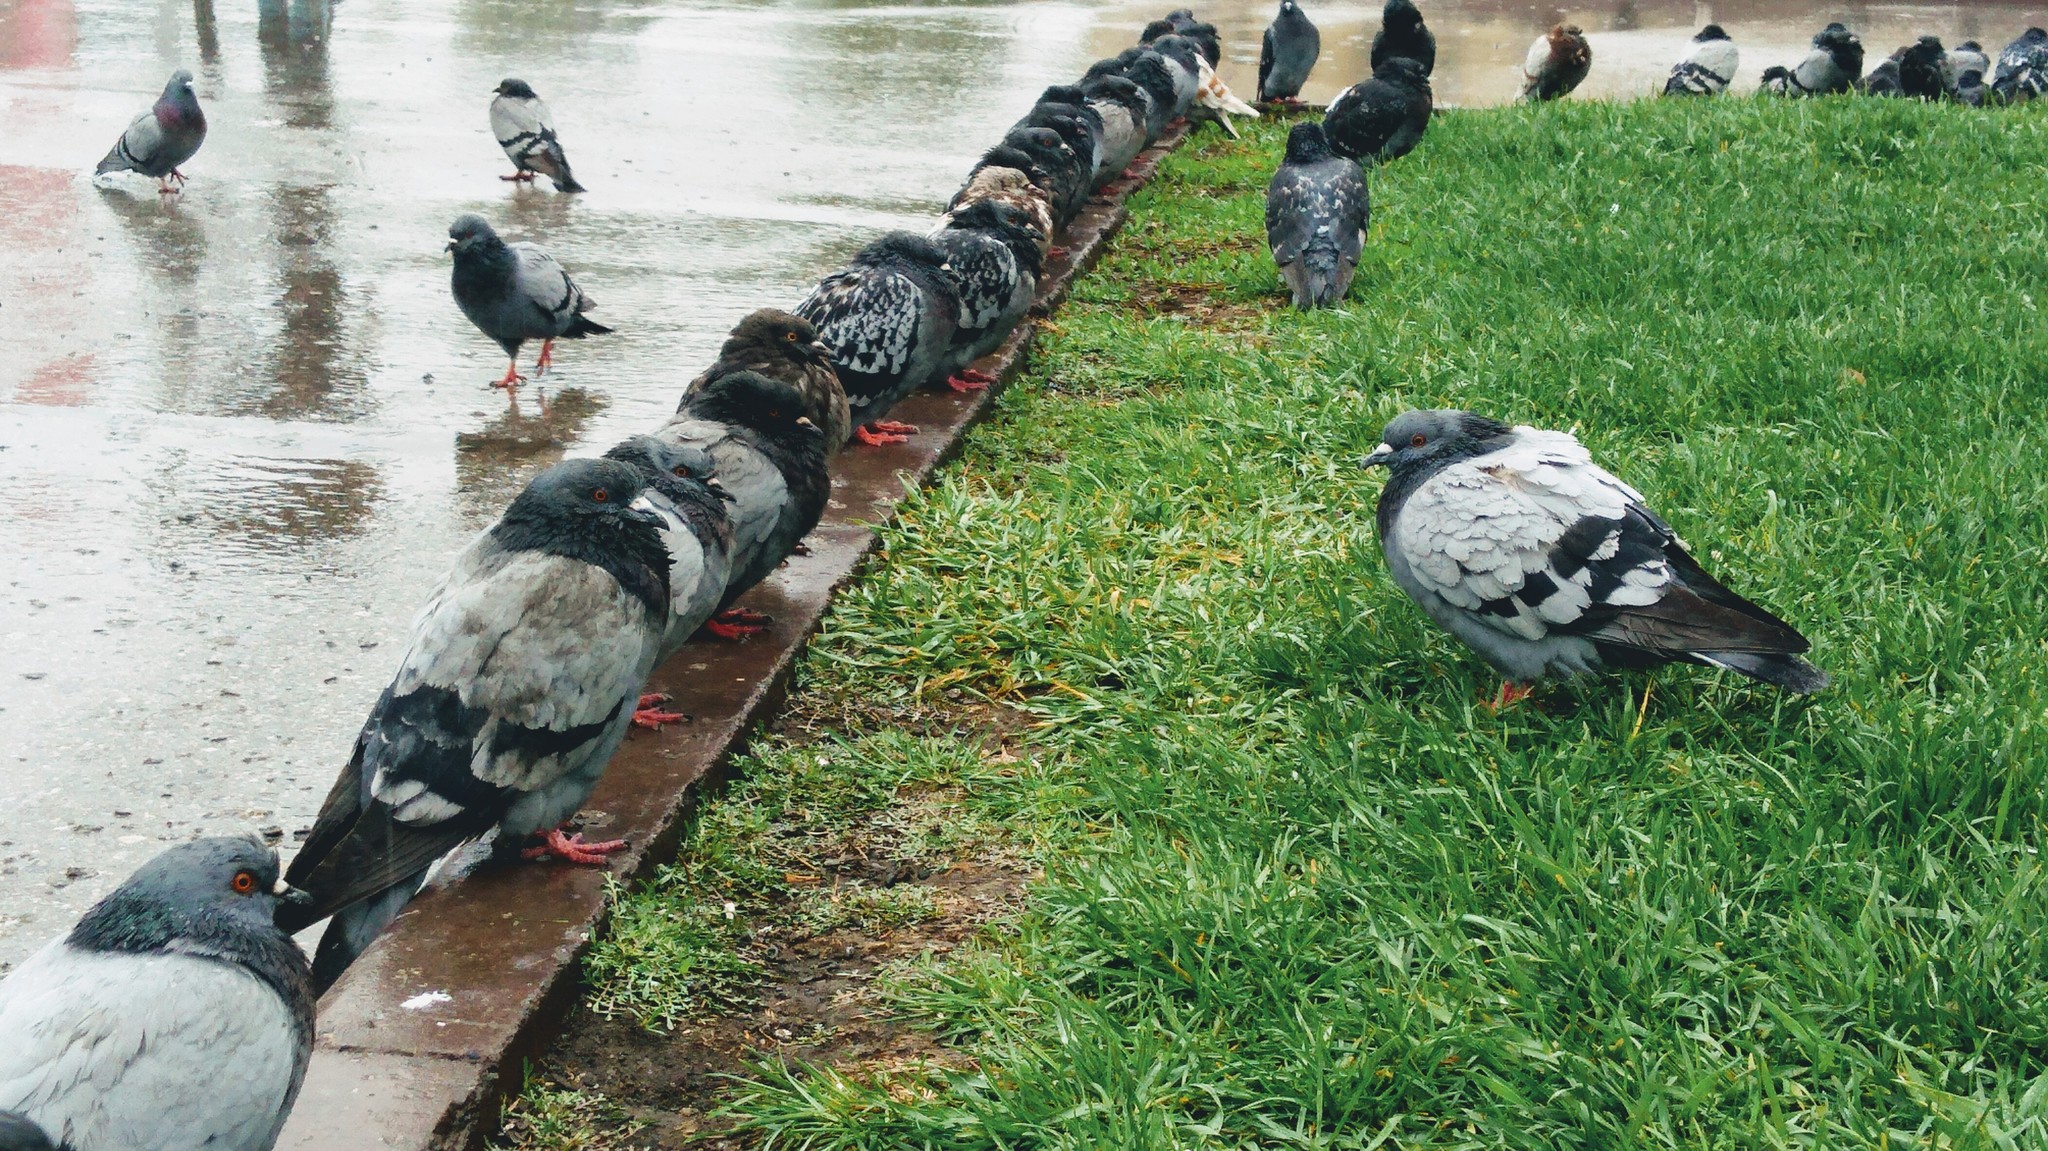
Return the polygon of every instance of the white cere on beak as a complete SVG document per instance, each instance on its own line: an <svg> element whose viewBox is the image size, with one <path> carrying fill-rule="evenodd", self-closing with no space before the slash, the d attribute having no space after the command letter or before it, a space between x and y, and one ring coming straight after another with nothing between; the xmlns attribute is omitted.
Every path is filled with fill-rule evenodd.
<svg viewBox="0 0 2048 1151"><path fill-rule="evenodd" d="M282 877L274 881L272 889L273 895L282 897L292 890Z"/></svg>

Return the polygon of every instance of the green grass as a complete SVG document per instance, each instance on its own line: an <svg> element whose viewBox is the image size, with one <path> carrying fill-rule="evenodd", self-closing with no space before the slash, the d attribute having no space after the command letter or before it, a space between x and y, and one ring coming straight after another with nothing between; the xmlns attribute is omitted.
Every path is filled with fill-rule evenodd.
<svg viewBox="0 0 2048 1151"><path fill-rule="evenodd" d="M1047 870L1019 924L893 981L897 1006L964 1052L968 1069L765 1066L732 1109L775 1148L2048 1147L2048 883L2039 860L2048 798L2048 451L2042 436L2048 332L2036 301L2048 248L2048 122L2032 108L1983 111L1891 101L1719 101L1507 108L1442 116L1418 152L1375 175L1372 242L1345 309L1290 313L1262 243L1262 196L1285 126L1185 148L1135 201L1132 221L1038 346L1033 372L935 487L905 503L881 564L840 600L807 669L807 706L846 717L832 771L803 774L792 793L843 783L881 797L938 761L990 825L1033 845ZM1371 527L1379 480L1356 466L1397 411L1452 405L1541 426L1572 428L1687 538L1708 569L1805 629L1837 686L1808 701L1700 668L1578 682L1496 715L1477 705L1497 681L1390 584ZM990 700L1033 714L1027 787L956 738L887 733L888 715ZM760 879L707 857L690 880L629 898L621 922L688 903L699 885ZM660 982L662 952L615 947L594 968L602 996ZM753 789L803 765L773 752L753 766Z"/></svg>

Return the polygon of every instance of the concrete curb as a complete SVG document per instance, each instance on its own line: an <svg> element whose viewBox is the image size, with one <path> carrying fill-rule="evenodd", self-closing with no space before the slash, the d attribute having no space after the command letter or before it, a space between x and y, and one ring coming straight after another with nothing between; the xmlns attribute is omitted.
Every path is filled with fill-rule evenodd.
<svg viewBox="0 0 2048 1151"><path fill-rule="evenodd" d="M1038 321L1066 299L1074 279L1094 264L1126 218L1124 200L1188 134L1176 127L1132 166L1139 179L1122 193L1092 200L1063 233L1067 257L1048 261L1032 316L996 352L975 365L1001 381L983 393L919 391L889 414L922 428L907 444L878 449L855 446L833 460L833 498L808 547L741 600L741 605L773 616L770 630L744 643L692 643L650 677L649 690L669 691L694 720L658 733L636 732L616 756L585 811L595 829L630 842L608 870L550 865L484 870L427 890L322 1000L312 1063L297 1106L276 1146L293 1151L354 1151L377 1146L418 1151L479 1148L496 1131L503 1102L522 1085L523 1064L543 1053L579 994L578 960L607 920L606 883L642 879L676 856L695 796L725 780L750 731L780 710L791 673L839 589L858 577L878 541L870 525L887 523L902 498L960 450L966 431L992 411L996 396L1021 370Z"/></svg>

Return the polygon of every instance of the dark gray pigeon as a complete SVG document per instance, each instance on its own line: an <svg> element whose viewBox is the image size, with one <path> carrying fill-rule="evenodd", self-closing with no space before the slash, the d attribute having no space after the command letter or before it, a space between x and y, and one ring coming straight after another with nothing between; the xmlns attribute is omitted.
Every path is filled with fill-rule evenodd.
<svg viewBox="0 0 2048 1151"><path fill-rule="evenodd" d="M1854 82L1852 90L1862 95L1880 97L1898 97L1903 95L1900 71L1900 59L1904 52L1903 47L1891 57L1879 63Z"/></svg>
<svg viewBox="0 0 2048 1151"><path fill-rule="evenodd" d="M1954 98L1959 102L1974 107L1982 107L1987 101L1987 88L1984 81L1984 74L1981 70L1971 69L1961 73L1958 77Z"/></svg>
<svg viewBox="0 0 2048 1151"><path fill-rule="evenodd" d="M1839 22L1832 22L1813 37L1811 52L1795 69L1772 68L1765 71L1762 90L1768 93L1790 96L1814 96L1847 92L1862 75L1864 60L1864 49L1859 39Z"/></svg>
<svg viewBox="0 0 2048 1151"><path fill-rule="evenodd" d="M737 325L722 346L715 362L686 386L685 397L697 393L714 380L747 369L792 385L803 399L805 414L825 435L828 452L837 450L851 435L851 420L847 398L834 368L831 353L808 320L780 309L764 308L749 314Z"/></svg>
<svg viewBox="0 0 2048 1151"><path fill-rule="evenodd" d="M1714 96L1724 93L1736 74L1739 63L1739 49L1719 24L1709 23L1693 37L1686 55L1674 65L1663 91L1665 96Z"/></svg>
<svg viewBox="0 0 2048 1151"><path fill-rule="evenodd" d="M716 460L700 446L640 434L611 447L603 457L638 467L647 486L642 497L662 520L659 533L669 560L669 611L655 666L675 652L714 616L730 582L734 541L732 508L735 498L716 477ZM655 727L681 718L652 711L645 697L635 725Z"/></svg>
<svg viewBox="0 0 2048 1151"><path fill-rule="evenodd" d="M1560 23L1554 26L1532 44L1523 64L1524 80L1521 96L1523 101L1539 102L1561 98L1576 89L1590 71L1591 49L1580 26Z"/></svg>
<svg viewBox="0 0 2048 1151"><path fill-rule="evenodd" d="M1100 161L1101 120L1086 104L1042 98L1012 130L1012 134L1037 129L1050 130L1072 156L1076 175L1070 180L1063 177L1056 179L1056 189L1069 198L1056 204L1064 221L1076 214L1093 188ZM1072 95L1079 99L1078 89L1047 89L1048 94Z"/></svg>
<svg viewBox="0 0 2048 1151"><path fill-rule="evenodd" d="M1432 88L1419 63L1404 57L1392 57L1379 66L1371 79L1347 89L1330 104L1323 121L1323 129L1333 152L1365 164L1373 164L1395 159L1412 151L1428 128L1433 100Z"/></svg>
<svg viewBox="0 0 2048 1151"><path fill-rule="evenodd" d="M1165 63L1174 82L1176 115L1186 115L1201 88L1201 68L1199 50L1192 42L1178 36L1166 36L1144 47L1141 58L1146 55L1157 57Z"/></svg>
<svg viewBox="0 0 2048 1151"><path fill-rule="evenodd" d="M1954 80L1947 72L1948 54L1940 40L1933 36L1921 36L1911 45L1902 48L1896 56L1901 96L1929 101L1947 98L1953 90Z"/></svg>
<svg viewBox="0 0 2048 1151"><path fill-rule="evenodd" d="M193 87L193 75L181 69L174 73L152 108L136 118L94 170L97 175L128 169L158 179L160 193L176 193L171 180L181 185L187 180L178 167L195 155L206 137L207 123Z"/></svg>
<svg viewBox="0 0 2048 1151"><path fill-rule="evenodd" d="M147 863L87 912L69 933L53 941L0 981L0 1109L16 1112L73 1151L268 1151L273 1147L303 1081L312 1045L315 995L305 955L273 921L282 899L304 899L279 879L277 854L253 836L199 839L170 848Z"/></svg>
<svg viewBox="0 0 2048 1151"><path fill-rule="evenodd" d="M1182 100L1178 77L1180 72L1156 53L1147 50L1141 52L1125 66L1120 74L1145 90L1153 105L1148 123L1148 145L1156 141L1174 121L1185 114L1188 102Z"/></svg>
<svg viewBox="0 0 2048 1151"><path fill-rule="evenodd" d="M509 78L499 83L489 110L490 124L495 138L516 168L514 175L499 177L506 181L532 181L536 173L548 176L557 190L566 193L579 193L587 190L574 178L557 134L551 111L524 80Z"/></svg>
<svg viewBox="0 0 2048 1151"><path fill-rule="evenodd" d="M1189 10L1183 9L1169 14L1166 18L1149 23L1141 34L1140 45L1149 45L1166 35L1178 35L1193 41L1198 47L1205 61L1212 69L1220 66L1221 50L1220 32L1214 24L1197 20Z"/></svg>
<svg viewBox="0 0 2048 1151"><path fill-rule="evenodd" d="M547 251L530 242L505 243L481 216L465 213L450 226L448 250L454 254L452 285L455 300L468 319L505 350L510 360L506 374L492 385L511 391L526 378L517 373L517 356L524 341L543 340L535 371L540 376L552 365L552 343L557 339L581 339L592 334L610 334L614 329L592 322L583 314L595 304Z"/></svg>
<svg viewBox="0 0 2048 1151"><path fill-rule="evenodd" d="M0 1112L0 1151L60 1151L51 1142L42 1128L25 1117L13 1112Z"/></svg>
<svg viewBox="0 0 2048 1151"><path fill-rule="evenodd" d="M1294 0L1281 0L1276 17L1264 32L1258 69L1258 98L1262 101L1298 102L1299 93L1309 77L1320 55L1320 32Z"/></svg>
<svg viewBox="0 0 2048 1151"><path fill-rule="evenodd" d="M1828 676L1799 657L1811 646L1793 627L1726 588L1698 567L1670 527L1643 505L1640 494L1598 466L1571 434L1505 424L1461 410L1405 412L1389 423L1365 466L1386 465L1391 473L1378 502L1377 524L1389 570L1396 583L1437 622L1491 663L1512 684L1528 684L1545 677L1587 674L1605 666L1648 667L1680 662L1728 668L1799 694L1827 686ZM1513 696L1504 684L1501 703Z"/></svg>
<svg viewBox="0 0 2048 1151"><path fill-rule="evenodd" d="M2039 27L2030 27L2002 51L1998 59L1990 88L1993 96L2000 103L2018 103L2039 97L2048 87L2048 32Z"/></svg>
<svg viewBox="0 0 2048 1151"><path fill-rule="evenodd" d="M281 909L279 924L294 933L332 914L313 961L317 985L324 991L411 900L437 859L496 828L496 857L553 855L576 863L601 864L622 842L587 843L561 829L593 790L631 721L644 679L653 667L669 617L668 563L659 516L639 498L646 485L637 467L615 460L575 459L556 464L533 479L498 520L462 552L413 622L411 639L393 681L378 698L286 879L314 897L308 906Z"/></svg>
<svg viewBox="0 0 2048 1151"><path fill-rule="evenodd" d="M1265 220L1269 248L1298 309L1332 306L1343 298L1352 279L1366 238L1370 215L1370 198L1366 178L1358 165L1331 152L1321 125L1311 120L1291 127L1284 161L1268 186Z"/></svg>
<svg viewBox="0 0 2048 1151"><path fill-rule="evenodd" d="M915 233L891 232L856 253L848 267L823 279L794 310L814 326L821 340L832 352L835 368L846 393L859 441L872 446L900 442L916 428L883 419L890 408L931 376L946 359L959 320L960 302L957 286L945 264L945 252Z"/></svg>
<svg viewBox="0 0 2048 1151"><path fill-rule="evenodd" d="M960 311L950 353L932 377L961 392L983 389L995 380L967 366L998 348L1033 304L1040 268L1041 240L1030 217L1013 206L990 200L979 202L951 214L944 226L931 235L932 242L947 253L947 264L959 290Z"/></svg>
<svg viewBox="0 0 2048 1151"><path fill-rule="evenodd" d="M1150 104L1149 99L1137 85L1120 76L1104 76L1085 82L1081 87L1087 106L1094 110L1102 128L1098 161L1093 187L1099 189L1119 179L1146 146L1146 127Z"/></svg>
<svg viewBox="0 0 2048 1151"><path fill-rule="evenodd" d="M1006 134L1000 146L1012 148L1030 158L1035 172L1046 173L1053 195L1053 207L1057 223L1063 226L1073 219L1090 194L1093 172L1093 163L1075 153L1054 129L1039 127L1016 127Z"/></svg>
<svg viewBox="0 0 2048 1151"><path fill-rule="evenodd" d="M1422 15L1411 0L1387 0L1383 12L1382 26L1374 36L1369 62L1375 70L1390 57L1407 57L1418 62L1426 76L1433 74L1437 45L1433 34L1426 25Z"/></svg>

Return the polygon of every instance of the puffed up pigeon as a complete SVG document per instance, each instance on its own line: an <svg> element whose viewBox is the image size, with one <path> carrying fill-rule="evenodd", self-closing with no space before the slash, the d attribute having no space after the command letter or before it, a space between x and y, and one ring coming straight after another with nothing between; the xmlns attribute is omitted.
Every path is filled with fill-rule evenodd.
<svg viewBox="0 0 2048 1151"><path fill-rule="evenodd" d="M1890 57L1879 63L1854 82L1852 90L1863 95L1879 97L1898 97L1904 95L1900 74L1900 62L1906 50L1902 47Z"/></svg>
<svg viewBox="0 0 2048 1151"><path fill-rule="evenodd" d="M1344 298L1363 248L1370 217L1370 199L1366 178L1357 164L1330 151L1322 125L1310 120L1291 127L1284 161L1268 186L1265 220L1269 248L1299 310L1330 306Z"/></svg>
<svg viewBox="0 0 2048 1151"><path fill-rule="evenodd" d="M831 352L856 425L855 437L870 445L900 442L910 427L882 419L891 407L934 374L946 356L959 320L960 302L957 286L945 264L945 253L921 235L893 231L858 251L847 268L825 278L794 310L812 323Z"/></svg>
<svg viewBox="0 0 2048 1151"><path fill-rule="evenodd" d="M1391 473L1378 502L1377 523L1388 568L1396 583L1438 623L1480 654L1511 683L1590 673L1604 666L1647 667L1679 661L1727 668L1798 693L1816 692L1828 684L1828 676L1798 656L1811 646L1792 626L1727 589L1698 567L1672 529L1643 505L1640 494L1598 466L1571 434L1506 424L1462 410L1409 411L1392 420L1365 466L1386 465Z"/></svg>
<svg viewBox="0 0 2048 1151"><path fill-rule="evenodd" d="M1101 149L1093 186L1097 190L1117 180L1144 149L1149 100L1138 86L1121 76L1103 76L1084 83L1081 88L1087 106L1094 110L1102 126ZM1048 218L1047 229L1049 239L1050 223Z"/></svg>
<svg viewBox="0 0 2048 1151"><path fill-rule="evenodd" d="M490 124L495 138L516 168L514 175L499 177L506 181L532 181L536 173L548 176L558 192L579 193L587 190L574 178L557 134L550 109L524 80L509 78L499 83L489 110Z"/></svg>
<svg viewBox="0 0 2048 1151"><path fill-rule="evenodd" d="M746 316L724 342L714 363L685 387L685 398L702 390L713 380L741 371L751 371L791 384L803 399L804 412L824 434L829 451L836 451L851 435L851 422L847 398L834 369L831 354L809 321L786 311L764 307Z"/></svg>
<svg viewBox="0 0 2048 1151"><path fill-rule="evenodd" d="M38 1124L15 1112L0 1112L0 1151L59 1151Z"/></svg>
<svg viewBox="0 0 2048 1151"><path fill-rule="evenodd" d="M95 176L126 169L159 179L159 193L176 193L171 181L182 185L187 179L178 168L195 154L205 139L208 126L195 94L192 73L181 69L174 73L152 108L133 120L116 143L96 167Z"/></svg>
<svg viewBox="0 0 2048 1151"><path fill-rule="evenodd" d="M669 618L668 560L658 515L639 499L646 485L638 468L616 460L574 458L535 476L495 523L465 548L417 616L397 674L375 704L286 879L313 895L310 906L281 908L279 924L294 933L332 914L313 961L316 982L324 991L416 894L434 863L454 848L496 829L493 855L553 855L576 863L599 864L623 842L589 843L562 830L594 788L630 724L644 679L652 668Z"/></svg>
<svg viewBox="0 0 2048 1151"><path fill-rule="evenodd" d="M1296 102L1320 55L1320 32L1294 0L1281 0L1277 14L1263 35L1258 72L1258 98L1262 101Z"/></svg>
<svg viewBox="0 0 2048 1151"><path fill-rule="evenodd" d="M1948 54L1940 40L1933 36L1921 36L1912 44L1901 49L1896 57L1901 96L1924 100L1939 100L1949 96L1954 86L1954 79L1948 72Z"/></svg>
<svg viewBox="0 0 2048 1151"><path fill-rule="evenodd" d="M1411 0L1387 0L1383 11L1382 26L1374 36L1369 62L1375 70L1386 60L1393 57L1408 57L1420 64L1425 75L1433 74L1437 46L1435 38L1425 23L1422 15Z"/></svg>
<svg viewBox="0 0 2048 1151"><path fill-rule="evenodd" d="M1179 82L1180 71L1157 53L1145 50L1122 67L1121 75L1140 86L1152 102L1147 138L1148 146L1159 138L1174 120L1184 115L1193 94L1191 90L1184 102Z"/></svg>
<svg viewBox="0 0 2048 1151"><path fill-rule="evenodd" d="M1040 237L1030 217L1009 205L994 201L982 201L950 214L945 224L929 238L944 251L960 296L959 319L949 353L932 377L961 392L983 389L995 380L967 366L998 348L1029 309L1035 297L1042 250Z"/></svg>
<svg viewBox="0 0 2048 1151"><path fill-rule="evenodd" d="M1033 167L1034 178L1043 172L1051 191L1055 218L1062 227L1074 217L1087 200L1092 185L1093 163L1076 154L1053 129L1038 127L1015 127L1006 135L1000 146L1013 149L1029 157Z"/></svg>
<svg viewBox="0 0 2048 1151"><path fill-rule="evenodd" d="M1685 56L1674 65L1663 91L1666 96L1711 96L1723 94L1735 76L1739 63L1739 49L1719 24L1709 23L1695 35Z"/></svg>
<svg viewBox="0 0 2048 1151"><path fill-rule="evenodd" d="M2005 47L1998 58L1990 87L1994 99L2002 103L2018 103L2039 97L2048 87L2048 30L2030 26L2021 36Z"/></svg>
<svg viewBox="0 0 2048 1151"><path fill-rule="evenodd" d="M1557 24L1532 44L1523 64L1524 81L1521 97L1523 101L1545 101L1560 98L1575 90L1590 71L1591 49L1581 28L1572 24Z"/></svg>
<svg viewBox="0 0 2048 1151"><path fill-rule="evenodd" d="M994 200L1013 206L1030 217L1037 232L1046 239L1041 251L1050 247L1050 239L1056 226L1049 175L1039 173L1031 158L1012 148L998 146L987 153L972 171L967 182L951 200L948 211L955 212L982 200Z"/></svg>
<svg viewBox="0 0 2048 1151"><path fill-rule="evenodd" d="M1075 210L1093 187L1100 162L1101 119L1095 112L1086 106L1078 88L1055 86L1046 90L1039 100L1013 130L1042 128L1053 132L1074 156L1081 175L1074 205Z"/></svg>
<svg viewBox="0 0 2048 1151"><path fill-rule="evenodd" d="M1220 32L1214 24L1197 20L1189 10L1181 9L1169 14L1165 19L1148 24L1141 38L1141 44L1149 45L1162 36L1170 34L1184 37L1196 43L1203 57L1212 69L1220 66L1221 50Z"/></svg>
<svg viewBox="0 0 2048 1151"><path fill-rule="evenodd" d="M552 363L552 343L557 339L581 339L592 334L610 334L614 329L592 322L583 314L595 304L549 253L533 242L504 243L481 216L465 213L450 226L447 250L453 253L452 289L457 304L471 322L506 351L510 360L506 374L492 385L511 391L525 378L517 372L517 356L524 341L543 340L535 375L543 374Z"/></svg>
<svg viewBox="0 0 2048 1151"><path fill-rule="evenodd" d="M1862 75L1864 60L1864 49L1859 39L1839 22L1832 22L1813 37L1811 52L1795 69L1772 68L1766 70L1761 90L1770 93L1789 96L1813 96L1847 92Z"/></svg>
<svg viewBox="0 0 2048 1151"><path fill-rule="evenodd" d="M1958 77L1969 71L1976 71L1983 75L1992 75L1992 62L1976 40L1967 40L1950 49L1947 54L1949 70Z"/></svg>
<svg viewBox="0 0 2048 1151"><path fill-rule="evenodd" d="M1954 97L1958 102L1975 107L1981 107L1987 100L1987 89L1982 71L1972 68L1959 74Z"/></svg>
<svg viewBox="0 0 2048 1151"><path fill-rule="evenodd" d="M1344 91L1329 105L1322 126L1332 151L1365 164L1374 164L1396 159L1413 150L1429 126L1433 97L1430 84L1419 63L1405 57L1391 57L1380 65L1372 78Z"/></svg>
<svg viewBox="0 0 2048 1151"><path fill-rule="evenodd" d="M252 836L203 838L171 847L145 864L85 914L69 933L53 941L0 981L0 1109L17 1112L71 1151L270 1151L303 1082L312 1046L315 994L305 954L273 921L281 900L306 898L279 879L277 853Z"/></svg>

